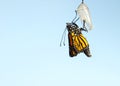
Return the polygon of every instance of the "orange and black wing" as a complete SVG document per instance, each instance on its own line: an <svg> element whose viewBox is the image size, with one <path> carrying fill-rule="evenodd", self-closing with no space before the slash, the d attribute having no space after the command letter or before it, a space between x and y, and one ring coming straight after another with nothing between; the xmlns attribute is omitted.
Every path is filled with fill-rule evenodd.
<svg viewBox="0 0 120 86"><path fill-rule="evenodd" d="M87 48L88 48L89 45L87 40L86 39L82 34L77 34L79 35L75 35L74 38L73 44L75 48L76 48L78 52L82 52Z"/></svg>
<svg viewBox="0 0 120 86"><path fill-rule="evenodd" d="M76 34L73 32L70 33L68 33L69 45L69 53L70 57L76 56L78 53L82 52L88 48L89 46L88 42L85 37L81 34L74 35Z"/></svg>
<svg viewBox="0 0 120 86"><path fill-rule="evenodd" d="M74 42L72 41L74 41L73 37L71 33L68 33L68 37L69 45L69 56L72 57L76 56L78 53L74 47Z"/></svg>

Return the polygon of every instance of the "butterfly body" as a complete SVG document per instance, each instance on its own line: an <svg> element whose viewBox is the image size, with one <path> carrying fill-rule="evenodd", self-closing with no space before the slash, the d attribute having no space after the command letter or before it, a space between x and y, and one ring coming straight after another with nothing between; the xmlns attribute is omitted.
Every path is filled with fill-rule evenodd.
<svg viewBox="0 0 120 86"><path fill-rule="evenodd" d="M90 51L89 48L89 44L86 38L83 36L82 31L84 31L88 32L88 29L87 28L88 26L89 30L92 29L92 25L93 27L92 23L88 7L87 6L86 4L85 6L84 0L82 0L82 3L78 6L77 10L75 10L76 15L75 16L75 17L72 21L71 23L66 23L66 27L64 32L62 36L62 39L64 39L63 43L65 46L65 40L66 28L68 31L68 35L69 51L69 56L72 57L76 56L80 53L83 52L87 57L91 57ZM80 19L82 22L83 26L82 28L78 28L80 27L75 23ZM60 46L61 46L62 41L61 39ZM77 15L79 15L78 19L77 16ZM86 26L87 24L87 27Z"/></svg>
<svg viewBox="0 0 120 86"><path fill-rule="evenodd" d="M83 52L89 57L92 56L90 54L88 40L87 42L86 38L82 35L81 30L83 30L79 28L77 24L73 23L67 23L67 27L66 25L68 31L68 35L69 47L69 56L72 57L77 56L78 53Z"/></svg>

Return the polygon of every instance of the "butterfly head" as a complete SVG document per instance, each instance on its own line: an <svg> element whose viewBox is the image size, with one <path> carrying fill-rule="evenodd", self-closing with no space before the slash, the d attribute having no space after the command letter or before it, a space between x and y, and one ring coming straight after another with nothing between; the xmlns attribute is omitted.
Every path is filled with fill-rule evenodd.
<svg viewBox="0 0 120 86"><path fill-rule="evenodd" d="M73 23L66 23L66 27L68 31L73 31L79 28L77 24Z"/></svg>

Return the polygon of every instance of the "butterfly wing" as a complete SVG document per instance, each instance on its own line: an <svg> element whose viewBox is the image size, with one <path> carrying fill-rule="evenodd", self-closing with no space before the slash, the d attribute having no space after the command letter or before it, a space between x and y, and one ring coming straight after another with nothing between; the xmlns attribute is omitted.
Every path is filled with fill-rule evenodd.
<svg viewBox="0 0 120 86"><path fill-rule="evenodd" d="M68 35L69 43L69 53L70 57L78 56L77 55L78 53L83 52L88 48L89 48L89 46L88 42L85 37L81 34L79 34L75 35L75 32L71 32L71 34L69 31Z"/></svg>
<svg viewBox="0 0 120 86"><path fill-rule="evenodd" d="M89 46L88 42L84 36L82 35L81 30L82 29L78 29L80 28L75 25L76 24L71 23L67 23L68 36L69 46L69 56L72 57L77 56L78 53L83 52L88 56L90 56L89 50Z"/></svg>
<svg viewBox="0 0 120 86"><path fill-rule="evenodd" d="M75 56L79 53L82 52L89 47L88 41L86 39L82 34L75 35L74 32L70 32L72 33L68 33L69 45L69 53L70 57L74 57Z"/></svg>
<svg viewBox="0 0 120 86"><path fill-rule="evenodd" d="M76 35L74 41L74 45L78 52L82 52L89 46L88 42L85 37L81 34L77 34L79 35Z"/></svg>
<svg viewBox="0 0 120 86"><path fill-rule="evenodd" d="M74 47L74 38L73 40L74 36L73 35L71 35L75 33L70 33L69 31L68 35L69 47L69 56L72 57L76 56L78 53Z"/></svg>
<svg viewBox="0 0 120 86"><path fill-rule="evenodd" d="M85 55L89 57L91 57L90 50L89 51L89 46L88 42L85 37L81 34L80 34L76 36L74 40L74 44L75 50L76 48L78 53L83 52L84 52Z"/></svg>

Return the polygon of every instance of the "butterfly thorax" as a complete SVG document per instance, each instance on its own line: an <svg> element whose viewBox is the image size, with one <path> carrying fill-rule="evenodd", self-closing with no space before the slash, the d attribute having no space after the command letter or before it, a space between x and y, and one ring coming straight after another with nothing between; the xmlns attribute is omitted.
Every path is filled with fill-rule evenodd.
<svg viewBox="0 0 120 86"><path fill-rule="evenodd" d="M81 34L81 30L79 28L77 24L73 23L67 23L67 26L66 26L69 33L71 33L71 35L77 35Z"/></svg>

